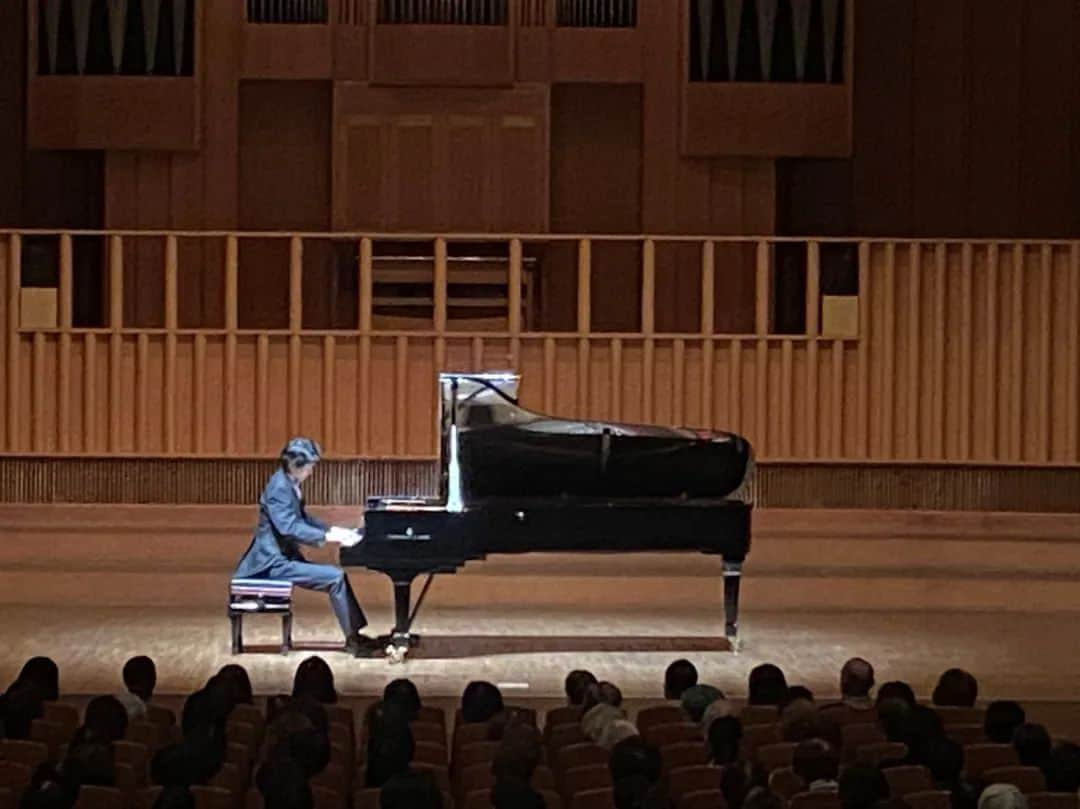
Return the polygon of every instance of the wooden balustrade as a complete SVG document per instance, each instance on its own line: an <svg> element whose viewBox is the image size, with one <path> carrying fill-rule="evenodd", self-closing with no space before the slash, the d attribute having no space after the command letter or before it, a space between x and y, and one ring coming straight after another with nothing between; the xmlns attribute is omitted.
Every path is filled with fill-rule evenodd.
<svg viewBox="0 0 1080 809"><path fill-rule="evenodd" d="M380 330L372 317L373 246L380 236L341 234L257 234L289 242L289 309L286 329L241 329L238 278L242 242L255 234L138 233L164 242L164 319L161 328L131 328L123 322L124 242L136 233L107 233L107 322L98 329L72 325L72 234L59 234L56 323L41 323L20 283L22 233L0 233L0 354L6 377L0 401L0 451L7 454L196 457L243 457L272 455L290 433L317 435L333 457L425 458L436 453L436 373L441 370L515 369L522 374L522 404L563 416L713 427L746 434L763 459L1055 465L1080 463L1080 242L858 241L858 295L847 297L838 322L830 296L822 292L822 254L830 240L806 242L805 329L802 334L773 334L774 251L797 240L675 237L484 236L509 247L509 304L505 329L461 332L448 318L447 250L460 235L416 236L434 244L434 315L429 329ZM305 244L331 238L357 240L358 321L355 329L313 330L303 328L303 268ZM576 330L568 332L530 331L523 324L521 301L523 243L573 242L577 251ZM592 254L599 241L639 241L641 249L640 329L630 332L597 332L592 324ZM697 243L700 259L700 330L670 334L656 330L657 247L670 241ZM220 328L182 328L177 316L185 269L176 245L180 239L224 242L224 263L224 320ZM756 302L753 333L714 334L714 292L724 281L720 247L739 242L756 244Z"/></svg>

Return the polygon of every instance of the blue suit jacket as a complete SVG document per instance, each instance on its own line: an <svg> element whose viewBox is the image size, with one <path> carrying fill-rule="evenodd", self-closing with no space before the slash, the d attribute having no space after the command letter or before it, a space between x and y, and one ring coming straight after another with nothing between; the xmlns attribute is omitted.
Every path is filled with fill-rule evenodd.
<svg viewBox="0 0 1080 809"><path fill-rule="evenodd" d="M291 480L284 470L280 469L272 475L260 497L258 522L255 534L248 549L239 561L234 578L255 578L268 573L275 564L285 560L305 561L299 549L300 544L318 547L324 545L327 526L319 520L306 513L302 499L298 496Z"/></svg>

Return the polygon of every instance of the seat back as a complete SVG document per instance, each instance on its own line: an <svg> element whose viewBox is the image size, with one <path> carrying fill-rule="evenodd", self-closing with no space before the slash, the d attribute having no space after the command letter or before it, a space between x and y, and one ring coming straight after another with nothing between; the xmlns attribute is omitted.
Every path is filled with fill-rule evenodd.
<svg viewBox="0 0 1080 809"><path fill-rule="evenodd" d="M150 753L144 745L127 741L118 741L113 743L113 750L114 760L118 765L122 764L130 766L134 775L137 787L145 786L148 780L149 770Z"/></svg>
<svg viewBox="0 0 1080 809"><path fill-rule="evenodd" d="M7 761L23 764L29 767L33 770L49 759L49 750L47 745L40 741L3 739L0 743L0 759Z"/></svg>
<svg viewBox="0 0 1080 809"><path fill-rule="evenodd" d="M569 809L615 809L613 794L613 790L610 788L600 789L577 793L573 798L569 805Z"/></svg>
<svg viewBox="0 0 1080 809"><path fill-rule="evenodd" d="M558 780L572 768L598 764L607 765L610 755L608 751L602 747L591 743L583 743L566 746L560 749L557 754L555 775Z"/></svg>
<svg viewBox="0 0 1080 809"><path fill-rule="evenodd" d="M796 743L783 742L774 744L763 745L757 748L755 756L756 763L768 774L777 769L792 767Z"/></svg>
<svg viewBox="0 0 1080 809"><path fill-rule="evenodd" d="M954 725L982 725L985 718L985 712L982 708L972 707L934 706L934 710L942 720L943 725L947 727Z"/></svg>
<svg viewBox="0 0 1080 809"><path fill-rule="evenodd" d="M877 720L877 711L873 708L857 708L844 704L835 704L821 708L819 713L822 718L841 727L858 724L874 724Z"/></svg>
<svg viewBox="0 0 1080 809"><path fill-rule="evenodd" d="M263 713L257 706L249 704L237 704L233 708L229 715L229 719L247 723L254 726L260 739L265 726L265 717Z"/></svg>
<svg viewBox="0 0 1080 809"><path fill-rule="evenodd" d="M124 809L124 802L123 795L120 789L113 787L93 786L85 785L80 787L74 809Z"/></svg>
<svg viewBox="0 0 1080 809"><path fill-rule="evenodd" d="M196 809L234 809L239 796L233 794L229 790L214 786L199 785L191 787L190 791L193 797Z"/></svg>
<svg viewBox="0 0 1080 809"><path fill-rule="evenodd" d="M767 724L744 725L741 743L742 759L751 761L755 759L757 748L768 744L777 744L783 741L779 726L774 723Z"/></svg>
<svg viewBox="0 0 1080 809"><path fill-rule="evenodd" d="M908 754L908 749L905 744L898 742L878 742L880 743L865 744L858 746L856 753L856 762L862 765L876 767L882 762L890 760L904 760Z"/></svg>
<svg viewBox="0 0 1080 809"><path fill-rule="evenodd" d="M555 754L560 749L569 745L585 743L587 739L582 730L580 723L575 722L556 726L547 733L547 743L549 752Z"/></svg>
<svg viewBox="0 0 1080 809"><path fill-rule="evenodd" d="M687 721L678 723L653 725L646 730L642 730L641 734L645 741L654 746L658 747L669 744L692 741L704 741L701 729L696 725Z"/></svg>
<svg viewBox="0 0 1080 809"><path fill-rule="evenodd" d="M29 765L17 761L7 760L0 760L0 788L11 790L13 798L16 803L21 799L22 794L29 785L31 781L34 769Z"/></svg>
<svg viewBox="0 0 1080 809"><path fill-rule="evenodd" d="M987 784L1012 784L1025 794L1041 793L1046 791L1046 784L1045 777L1039 768L1027 766L1008 766L988 769L982 773L982 780Z"/></svg>
<svg viewBox="0 0 1080 809"><path fill-rule="evenodd" d="M582 706L562 705L547 711L544 717L544 729L545 735L553 728L561 725L580 722L582 714Z"/></svg>
<svg viewBox="0 0 1080 809"><path fill-rule="evenodd" d="M428 722L414 721L410 726L415 741L436 744L446 749L447 744L447 739L444 727L438 723Z"/></svg>
<svg viewBox="0 0 1080 809"><path fill-rule="evenodd" d="M922 766L902 766L889 768L883 771L890 788L890 793L893 798L901 798L908 794L919 792L932 791L934 787L933 781L928 769Z"/></svg>
<svg viewBox="0 0 1080 809"><path fill-rule="evenodd" d="M1029 809L1078 809L1078 793L1073 793L1036 792L1027 795Z"/></svg>
<svg viewBox="0 0 1080 809"><path fill-rule="evenodd" d="M679 705L653 705L642 709L637 714L635 723L643 735L648 728L656 725L677 724L689 721L689 717Z"/></svg>
<svg viewBox="0 0 1080 809"><path fill-rule="evenodd" d="M841 725L841 752L843 761L849 763L856 760L858 748L864 745L887 742L887 738L878 724L874 723L851 724Z"/></svg>
<svg viewBox="0 0 1080 809"><path fill-rule="evenodd" d="M805 791L807 786L802 778L794 772L793 768L782 768L772 772L769 777L768 784L770 791L785 801L789 801L796 795Z"/></svg>
<svg viewBox="0 0 1080 809"><path fill-rule="evenodd" d="M952 797L950 792L944 791L931 790L911 793L905 796L903 800L909 809L951 809L952 805Z"/></svg>
<svg viewBox="0 0 1080 809"><path fill-rule="evenodd" d="M696 742L683 742L662 746L660 752L664 772L669 772L674 769L682 767L708 764L709 756L709 750L703 742Z"/></svg>
<svg viewBox="0 0 1080 809"><path fill-rule="evenodd" d="M680 799L678 805L679 809L725 809L726 803L723 793L718 790L705 790L684 794Z"/></svg>
<svg viewBox="0 0 1080 809"><path fill-rule="evenodd" d="M969 724L959 725L945 726L945 734L949 739L962 746L981 744L988 744L985 732L985 727L981 724Z"/></svg>
<svg viewBox="0 0 1080 809"><path fill-rule="evenodd" d="M789 809L841 809L842 806L838 792L818 791L820 792L806 792L798 793L789 800Z"/></svg>
<svg viewBox="0 0 1080 809"><path fill-rule="evenodd" d="M585 766L573 767L564 773L562 783L562 794L568 802L577 793L613 787L609 768L605 765L595 764Z"/></svg>
<svg viewBox="0 0 1080 809"><path fill-rule="evenodd" d="M779 721L779 710L778 706L768 705L746 705L739 713L738 717L744 727L754 725L772 725Z"/></svg>
<svg viewBox="0 0 1080 809"><path fill-rule="evenodd" d="M1011 745L989 744L977 744L964 747L964 773L971 780L979 779L986 770L1019 765L1019 760L1015 748Z"/></svg>
<svg viewBox="0 0 1080 809"><path fill-rule="evenodd" d="M30 737L32 741L37 741L45 744L51 758L55 759L60 746L69 743L71 736L65 733L64 728L60 723L44 719L33 719L31 723Z"/></svg>
<svg viewBox="0 0 1080 809"><path fill-rule="evenodd" d="M439 707L428 705L422 705L418 712L416 721L421 722L426 722L439 724L445 731L446 725L446 720L444 711Z"/></svg>
<svg viewBox="0 0 1080 809"><path fill-rule="evenodd" d="M165 727L170 727L176 724L176 719L175 714L170 708L151 703L146 706L147 708L146 719L155 724Z"/></svg>
<svg viewBox="0 0 1080 809"><path fill-rule="evenodd" d="M45 702L43 716L45 720L59 724L63 730L64 736L64 742L70 740L80 723L80 710L74 705L62 702Z"/></svg>
<svg viewBox="0 0 1080 809"><path fill-rule="evenodd" d="M693 792L714 790L719 792L722 788L723 773L721 769L710 765L698 765L673 769L668 775L669 793L677 801L685 794Z"/></svg>
<svg viewBox="0 0 1080 809"><path fill-rule="evenodd" d="M312 783L311 788L314 809L346 809L345 791L331 788L327 786Z"/></svg>

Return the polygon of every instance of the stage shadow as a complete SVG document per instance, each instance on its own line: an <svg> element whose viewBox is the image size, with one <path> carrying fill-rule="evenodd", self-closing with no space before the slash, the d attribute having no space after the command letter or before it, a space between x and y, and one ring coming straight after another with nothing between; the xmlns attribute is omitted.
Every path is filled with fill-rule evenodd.
<svg viewBox="0 0 1080 809"><path fill-rule="evenodd" d="M522 654L578 653L679 652L717 652L732 651L728 639L721 637L610 636L516 636L422 635L420 644L409 651L409 658L421 660L462 659ZM322 653L343 651L340 644L314 641L303 641L293 643L291 653ZM266 654L280 654L280 646L268 644L245 645L245 653Z"/></svg>

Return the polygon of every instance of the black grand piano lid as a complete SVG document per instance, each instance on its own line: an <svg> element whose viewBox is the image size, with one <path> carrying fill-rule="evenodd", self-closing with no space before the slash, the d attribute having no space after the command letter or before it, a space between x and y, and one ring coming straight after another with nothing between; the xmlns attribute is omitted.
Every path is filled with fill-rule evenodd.
<svg viewBox="0 0 1080 809"><path fill-rule="evenodd" d="M468 391L460 390L452 420L458 429L458 453L464 496L469 502L494 497L547 497L554 496L618 498L661 497L725 498L741 489L747 490L753 466L751 445L739 435L717 431L551 417L522 408L506 387L488 386L486 375L461 375L470 383ZM447 440L452 396L444 395L443 436Z"/></svg>

